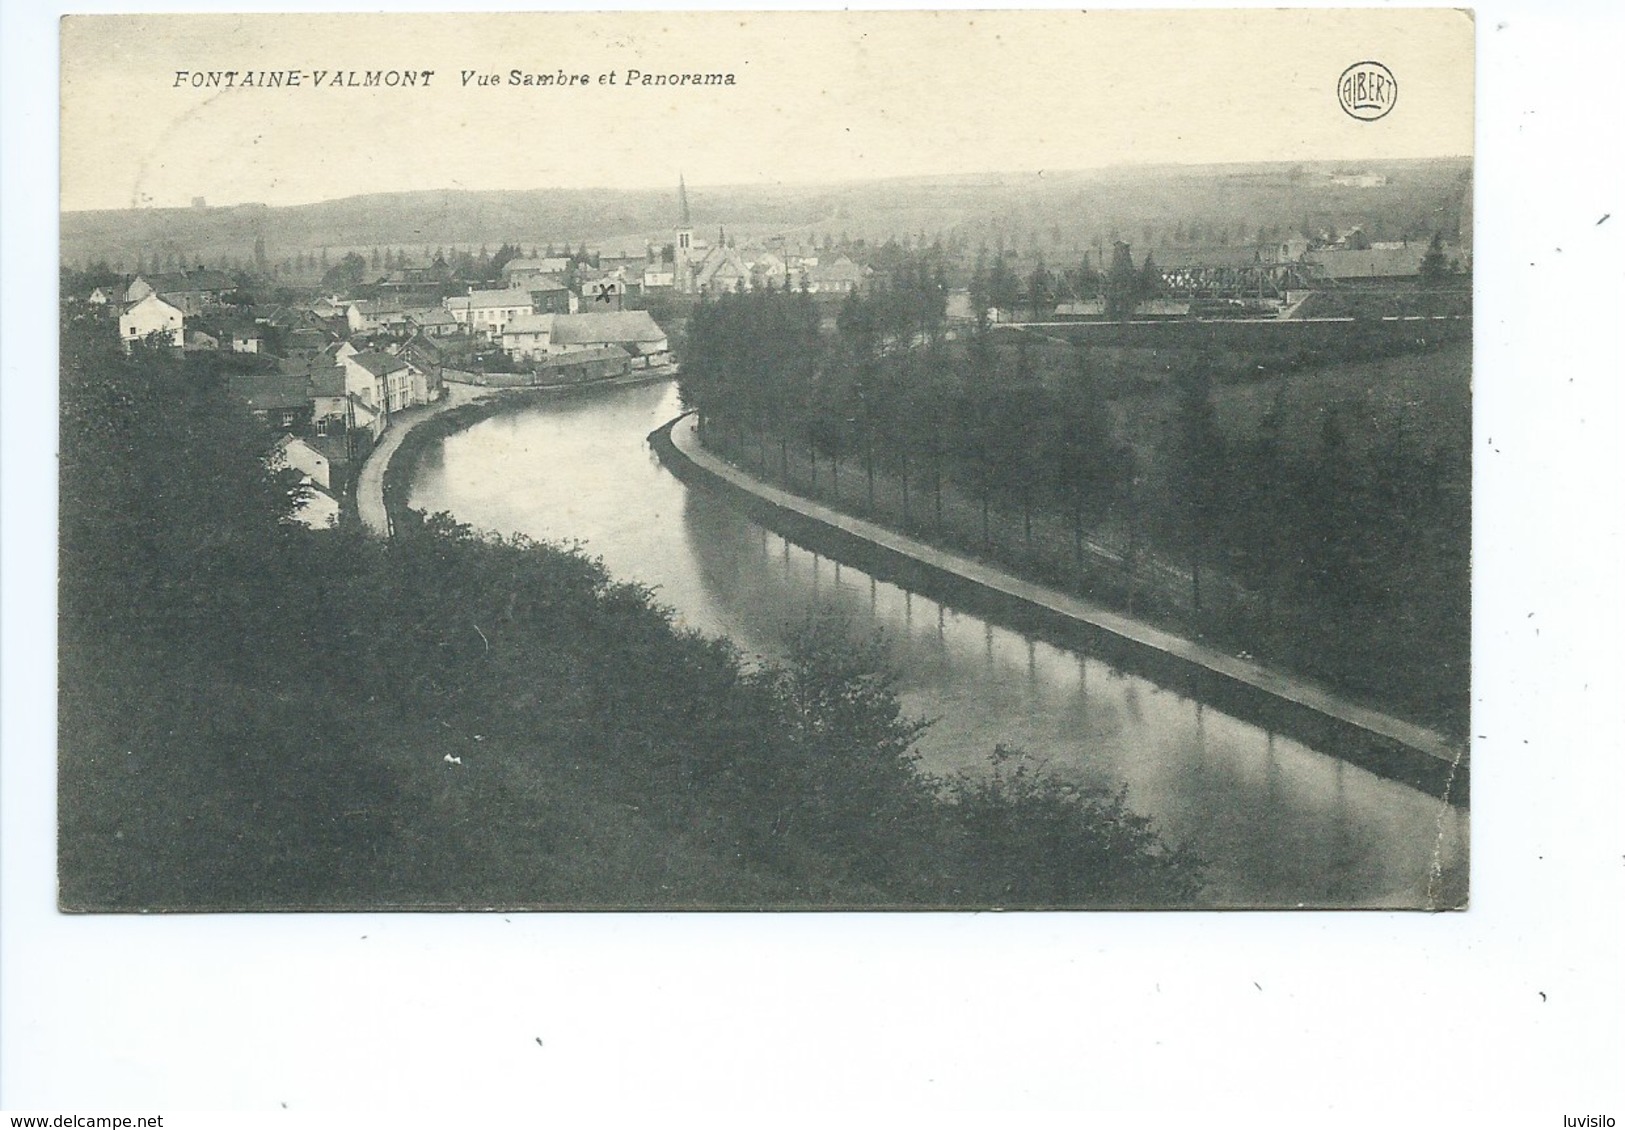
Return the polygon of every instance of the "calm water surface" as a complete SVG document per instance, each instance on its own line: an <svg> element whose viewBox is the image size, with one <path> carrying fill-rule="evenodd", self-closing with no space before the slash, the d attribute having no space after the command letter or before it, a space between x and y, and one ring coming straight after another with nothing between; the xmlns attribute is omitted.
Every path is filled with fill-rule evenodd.
<svg viewBox="0 0 1625 1130"><path fill-rule="evenodd" d="M982 765L997 742L1017 746L1092 784L1127 787L1131 808L1153 817L1166 837L1192 840L1212 862L1208 898L1217 906L1423 906L1430 887L1446 900L1458 897L1466 885L1467 815L1406 787L1248 724L1075 651L1059 648L905 590L797 546L755 524L704 490L687 488L661 466L645 443L646 434L680 412L674 383L592 393L494 418L448 438L425 458L411 493L411 506L450 513L477 528L583 543L615 576L648 584L684 625L729 637L748 654L780 656L788 633L816 611L839 610L861 631L881 630L908 712L934 720L919 744L926 768L939 772Z"/></svg>

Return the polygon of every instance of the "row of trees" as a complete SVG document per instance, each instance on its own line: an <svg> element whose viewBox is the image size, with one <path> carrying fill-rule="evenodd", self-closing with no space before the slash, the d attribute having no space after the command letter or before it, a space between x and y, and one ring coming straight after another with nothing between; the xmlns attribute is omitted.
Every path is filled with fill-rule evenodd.
<svg viewBox="0 0 1625 1130"><path fill-rule="evenodd" d="M1036 321L1051 316L1057 303L1070 299L1103 299L1107 318L1118 319L1129 317L1140 303L1157 296L1165 290L1161 274L1149 250L1138 268L1134 264L1129 244L1116 242L1111 263L1103 274L1086 258L1077 268L1055 271L1046 266L1041 254L1033 268L1024 274L1015 270L1007 253L999 252L989 265L985 252L979 252L969 285L970 301L978 319L984 319L989 308L1010 311L1027 308Z"/></svg>
<svg viewBox="0 0 1625 1130"><path fill-rule="evenodd" d="M993 380L995 362L988 336L978 332L966 348L955 348L945 335L945 291L936 272L922 264L898 273L894 284L847 297L838 315L838 338L820 336L815 306L808 295L767 292L727 295L698 307L691 323L682 384L685 405L700 412L702 427L736 443L776 444L781 473L788 477L791 447L830 468L838 490L842 465L855 457L861 463L871 508L877 470L901 481L907 522L916 495L924 495L918 509L941 521L945 485L956 481L980 499L985 544L990 509L998 502L1021 509L1029 538L1034 507L1049 506L1069 514L1080 558L1086 530L1123 502L1133 469L1128 451L1113 438L1109 413L1082 364L1068 381L1045 383L1022 351L1008 380Z"/></svg>
<svg viewBox="0 0 1625 1130"><path fill-rule="evenodd" d="M1226 433L1216 417L1214 374L1255 369L1198 349L1172 353L1164 390L1136 395L1159 405L1154 429L1129 439L1085 348L1066 353L1013 334L1001 346L984 326L953 342L918 314L924 291L916 286L847 299L835 335L819 336L803 295L731 295L699 308L691 328L682 386L685 403L699 412L706 440L800 488L807 464L820 491L875 514L877 476L891 499L887 516L916 531L1035 569L1034 527L1060 521L1071 531L1073 568L1059 575L1046 555L1042 575L1098 598L1131 600L1184 626L1356 690L1389 693L1432 722L1458 726L1464 721L1469 472L1465 446L1452 435L1428 435L1401 417L1376 419L1360 405L1331 405L1315 445L1283 440L1284 405L1278 403L1255 432ZM1385 684L1393 660L1372 660L1383 645L1439 660L1409 688ZM980 511L979 530L944 520L945 501L964 500ZM1122 246L1112 273L1129 289L1140 274ZM1431 625L1420 642L1395 636L1400 620ZM842 470L856 465L863 478L843 491Z"/></svg>

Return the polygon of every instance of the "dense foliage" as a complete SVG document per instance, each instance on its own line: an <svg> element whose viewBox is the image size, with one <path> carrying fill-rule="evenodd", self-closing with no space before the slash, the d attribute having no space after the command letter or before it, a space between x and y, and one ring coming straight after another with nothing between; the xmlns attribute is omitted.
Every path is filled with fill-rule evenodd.
<svg viewBox="0 0 1625 1130"><path fill-rule="evenodd" d="M68 319L63 332L60 740L60 872L63 904L73 909L345 906L1180 905L1198 897L1202 864L1188 851L1167 846L1117 798L1082 795L1051 779L1011 774L1005 753L993 778L937 781L919 771L911 749L921 724L904 716L874 651L851 645L840 625L812 624L785 665L746 665L727 643L679 631L645 589L615 582L596 561L563 547L477 534L447 518L400 515L390 542L287 525L288 485L266 474L259 457L269 441L205 366L188 368L166 351L139 349L126 359L98 319Z"/></svg>
<svg viewBox="0 0 1625 1130"><path fill-rule="evenodd" d="M683 396L699 412L704 440L754 470L932 540L993 558L1029 575L1338 685L1345 691L1459 734L1466 724L1470 470L1466 412L1435 420L1409 411L1377 412L1360 397L1331 402L1313 393L1245 423L1221 427L1214 403L1229 388L1296 373L1308 388L1331 363L1235 352L1242 331L1229 327L1225 356L1180 327L1163 350L1076 345L978 326L950 338L931 266L923 260L844 304L834 333L820 334L806 295L773 292L725 296L696 312L684 365ZM1458 326L1418 331L1358 320L1341 329L1340 353L1374 362L1439 351ZM1143 295L1145 283L1122 246L1105 285ZM1311 412L1318 424L1309 441L1283 441L1283 416Z"/></svg>

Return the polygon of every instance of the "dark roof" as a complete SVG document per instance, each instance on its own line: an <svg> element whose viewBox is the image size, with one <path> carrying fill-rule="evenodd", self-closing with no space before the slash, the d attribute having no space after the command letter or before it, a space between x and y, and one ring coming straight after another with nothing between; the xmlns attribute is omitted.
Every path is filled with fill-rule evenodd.
<svg viewBox="0 0 1625 1130"><path fill-rule="evenodd" d="M190 271L146 274L138 276L156 291L173 293L223 291L237 289L234 282L225 272L209 269L199 269Z"/></svg>
<svg viewBox="0 0 1625 1130"><path fill-rule="evenodd" d="M1206 268L1232 268L1249 267L1263 260L1263 252L1258 248L1248 244L1222 247L1197 246L1193 247L1168 247L1151 249L1150 253L1155 266L1165 269ZM1143 263L1144 253L1135 256L1136 263Z"/></svg>
<svg viewBox="0 0 1625 1130"><path fill-rule="evenodd" d="M507 276L517 273L538 271L553 273L567 268L569 260L563 256L535 258L516 258L511 260L502 267L502 275Z"/></svg>
<svg viewBox="0 0 1625 1130"><path fill-rule="evenodd" d="M357 299L352 303L363 316L378 318L394 315L404 315L405 309L398 299Z"/></svg>
<svg viewBox="0 0 1625 1130"><path fill-rule="evenodd" d="M458 324L456 319L447 311L442 308L431 308L408 310L405 315L412 321L422 326L439 325L453 325Z"/></svg>
<svg viewBox="0 0 1625 1130"><path fill-rule="evenodd" d="M310 382L306 375L273 374L235 375L229 378L229 386L232 393L246 402L252 411L269 411L306 407L310 399Z"/></svg>
<svg viewBox="0 0 1625 1130"><path fill-rule="evenodd" d="M352 360L376 376L383 376L407 367L407 362L398 357L375 351L369 351L356 354Z"/></svg>
<svg viewBox="0 0 1625 1130"><path fill-rule="evenodd" d="M559 344L575 344L655 342L665 339L667 335L655 322L646 310L614 312L610 311L569 315L554 315L553 330L553 341Z"/></svg>
<svg viewBox="0 0 1625 1130"><path fill-rule="evenodd" d="M309 371L309 379L312 395L330 397L344 396L345 392L345 374L342 366L330 359L323 360L318 357L318 363L313 363Z"/></svg>

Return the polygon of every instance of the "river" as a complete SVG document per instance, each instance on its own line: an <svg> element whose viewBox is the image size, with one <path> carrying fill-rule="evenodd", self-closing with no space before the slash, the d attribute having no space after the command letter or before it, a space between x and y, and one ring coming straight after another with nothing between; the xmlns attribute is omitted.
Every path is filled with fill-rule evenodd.
<svg viewBox="0 0 1625 1130"><path fill-rule="evenodd" d="M670 382L590 393L498 416L447 438L425 455L409 494L412 507L448 512L477 528L584 544L616 577L648 584L681 624L729 637L748 655L781 656L787 635L812 615L836 611L860 633L881 632L908 713L933 720L919 744L923 767L938 772L977 768L1002 741L1092 785L1127 788L1130 807L1153 818L1166 839L1192 841L1211 862L1207 904L1230 907L1414 907L1458 903L1466 890L1468 815L1418 791L1246 723L1075 651L1063 649L931 600L804 549L755 524L706 491L687 487L661 466L644 438L679 412L676 385Z"/></svg>

